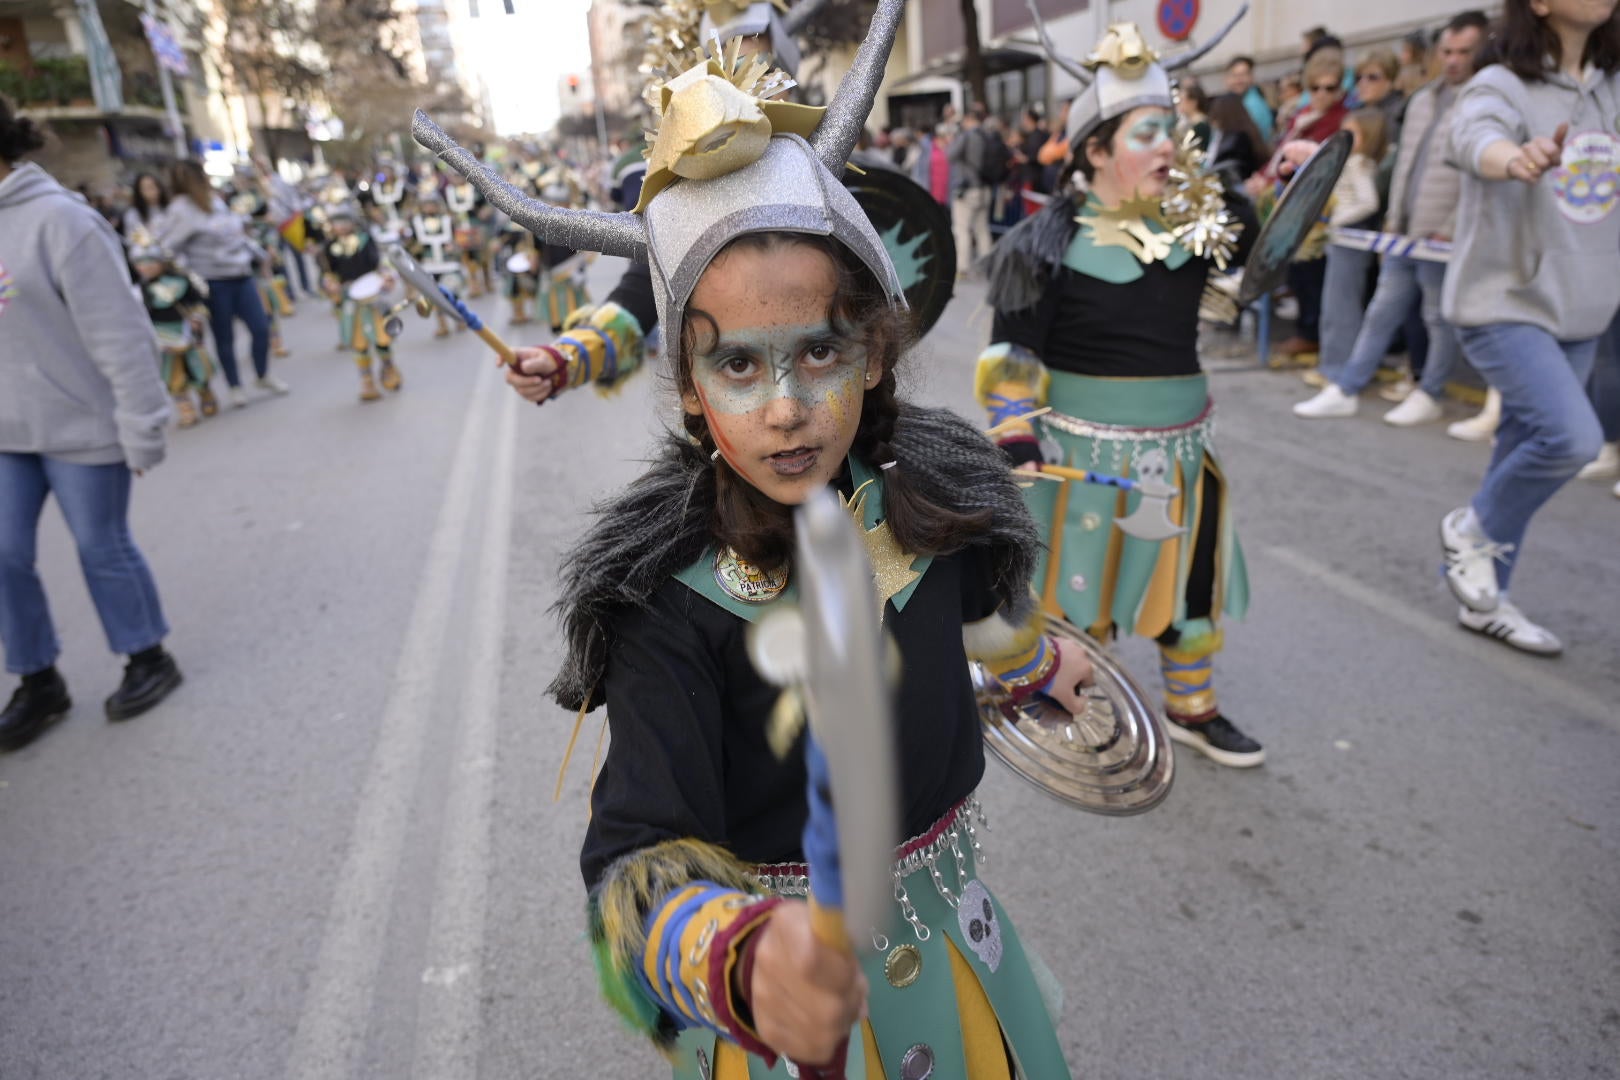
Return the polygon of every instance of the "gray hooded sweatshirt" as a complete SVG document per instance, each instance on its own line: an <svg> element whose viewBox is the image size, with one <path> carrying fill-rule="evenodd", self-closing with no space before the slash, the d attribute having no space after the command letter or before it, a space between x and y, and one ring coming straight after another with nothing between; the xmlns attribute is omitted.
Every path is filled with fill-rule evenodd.
<svg viewBox="0 0 1620 1080"><path fill-rule="evenodd" d="M1463 173L1454 250L1443 289L1443 314L1451 324L1465 328L1510 322L1537 326L1561 341L1582 341L1602 335L1620 305L1620 203L1611 185L1604 199L1601 181L1620 157L1620 77L1589 70L1579 83L1561 71L1546 74L1544 81L1527 83L1503 65L1485 67L1466 85L1453 111L1449 159ZM1568 123L1564 170L1549 170L1534 186L1516 180L1486 181L1478 176L1484 150L1499 139L1521 144L1536 136L1553 136L1560 124Z"/></svg>
<svg viewBox="0 0 1620 1080"><path fill-rule="evenodd" d="M22 164L0 183L0 452L43 454L69 463L92 465L126 462L133 469L151 468L164 457L164 426L171 414L168 399L160 378L157 342L145 309L132 290L121 242L107 222L81 197L63 187L36 164Z"/></svg>
<svg viewBox="0 0 1620 1080"><path fill-rule="evenodd" d="M182 194L173 198L157 226L156 237L161 246L175 255L189 269L208 280L227 280L244 278L252 273L254 259L263 252L246 232L245 219L230 210L219 197L213 197L210 211L204 212L188 197Z"/></svg>

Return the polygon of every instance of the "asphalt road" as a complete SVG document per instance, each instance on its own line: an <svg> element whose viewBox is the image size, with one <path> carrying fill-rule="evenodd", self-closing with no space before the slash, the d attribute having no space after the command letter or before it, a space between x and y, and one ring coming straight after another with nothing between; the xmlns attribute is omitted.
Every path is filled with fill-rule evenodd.
<svg viewBox="0 0 1620 1080"><path fill-rule="evenodd" d="M667 1075L597 999L587 960L576 860L598 719L588 718L558 802L552 795L573 721L542 696L557 659L556 564L591 502L629 480L672 404L658 379L643 377L611 401L582 393L538 411L504 390L486 352L465 335L439 343L417 322L397 351L408 384L396 399L361 406L331 319L313 303L286 327L295 355L275 366L294 390L173 435L169 461L137 483L133 527L157 574L187 685L159 710L121 727L104 723L98 703L118 681L57 511L48 510L40 548L77 710L32 748L0 759L0 1079L219 1080L635 1078ZM1437 520L1473 490L1486 450L1363 418L1307 425L1286 411L1306 391L1290 376L1250 370L1217 373L1220 437L1255 581L1252 614L1230 628L1219 678L1226 710L1268 745L1265 768L1236 773L1184 754L1175 792L1158 811L1126 821L1083 815L1046 800L992 764L983 792L991 817L989 879L1068 990L1062 1037L1077 1078L1620 1077L1620 503L1598 485L1571 485L1536 520L1514 598L1566 638L1565 658L1540 662L1459 630L1437 572ZM988 328L980 290L968 286L910 363L915 397L967 410L970 363ZM1151 676L1152 650L1127 642L1124 660ZM592 273L599 296L617 272L606 259Z"/></svg>

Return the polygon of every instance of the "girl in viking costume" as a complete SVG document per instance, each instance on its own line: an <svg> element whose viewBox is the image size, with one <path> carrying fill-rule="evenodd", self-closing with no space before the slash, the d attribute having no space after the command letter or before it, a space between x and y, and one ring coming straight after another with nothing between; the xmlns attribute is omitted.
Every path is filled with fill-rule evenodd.
<svg viewBox="0 0 1620 1080"><path fill-rule="evenodd" d="M1212 408L1196 349L1199 312L1213 270L1225 270L1245 232L1228 209L1240 209L1189 147L1175 145L1171 74L1216 45L1231 25L1204 47L1163 65L1132 24L1115 24L1083 66L1059 55L1035 12L1046 50L1085 87L1070 109L1066 126L1071 155L1063 190L1078 170L1090 193L1061 195L1006 236L992 255L990 299L996 311L991 343L978 362L974 389L1003 447L1018 464L1057 466L1136 478L1140 490L1128 493L1109 486L1031 479L1026 497L1048 540L1034 582L1045 608L1102 639L1120 630L1158 641L1171 736L1223 764L1246 767L1263 761L1263 749L1221 714L1213 690L1212 659L1222 645L1221 616L1242 616L1249 600L1245 566L1232 527L1224 475L1210 451Z"/></svg>
<svg viewBox="0 0 1620 1080"><path fill-rule="evenodd" d="M979 878L980 813L973 795L985 763L967 657L983 658L1009 684L1072 704L1089 670L1084 656L1043 636L1028 584L1039 541L1001 452L958 417L898 401L895 370L905 343L905 295L879 234L838 179L875 93L905 3L883 0L849 75L828 112L766 100L785 77L730 50L666 83L643 216L568 212L533 202L500 184L419 114L416 137L475 180L505 213L568 247L647 259L684 421L644 476L606 506L591 534L564 562L568 659L550 690L570 710L608 705L613 738L595 790L582 860L598 975L609 1001L669 1056L677 1077L709 1080L812 1075L830 1062L852 1077L1064 1078L1069 1074L1031 967L1005 911ZM895 854L895 936L867 935L850 955L817 944L809 928L801 838L806 819L804 740L777 708L783 690L757 675L746 644L752 627L795 589L790 509L829 484L837 488L863 531L901 671L896 707L904 823L914 838Z"/></svg>
<svg viewBox="0 0 1620 1080"><path fill-rule="evenodd" d="M402 387L402 377L392 358L392 340L385 325L386 315L376 295L363 295L372 290L355 284L368 276L374 278L381 273L381 259L376 242L368 231L360 228L353 207L338 206L328 210L327 239L320 252L326 290L339 307L340 337L354 353L361 380L360 401L375 401L383 396L372 373L372 350L381 362L380 381L382 390L397 391Z"/></svg>
<svg viewBox="0 0 1620 1080"><path fill-rule="evenodd" d="M160 346L162 379L176 405L178 427L185 428L195 425L200 417L215 416L219 407L210 385L214 367L201 341L207 313L205 291L189 276L179 271L143 228L130 237L130 261L137 274L143 301L154 326Z"/></svg>

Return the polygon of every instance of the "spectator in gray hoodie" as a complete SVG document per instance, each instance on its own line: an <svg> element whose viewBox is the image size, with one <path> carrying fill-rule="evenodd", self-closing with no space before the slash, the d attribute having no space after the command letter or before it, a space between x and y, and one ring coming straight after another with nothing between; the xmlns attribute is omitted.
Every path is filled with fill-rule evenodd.
<svg viewBox="0 0 1620 1080"><path fill-rule="evenodd" d="M179 670L161 644L168 631L150 569L130 535L127 517L132 478L162 461L169 402L159 375L157 343L145 311L132 290L119 237L97 212L35 165L16 163L44 143L37 129L0 98L0 635L7 671L23 679L0 716L0 753L25 746L66 714L71 704L64 681L54 666L60 649L35 563L38 523L47 497L53 493L75 541L87 585L113 652L130 656L122 683L105 704L109 720L127 720L155 706L182 682Z"/></svg>
<svg viewBox="0 0 1620 1080"><path fill-rule="evenodd" d="M1620 163L1620 25L1615 0L1507 0L1494 63L1480 71L1461 93L1451 126L1450 158L1463 172L1455 248L1443 288L1443 315L1453 324L1468 359L1502 396L1502 414L1491 464L1471 503L1445 516L1441 529L1447 581L1461 603L1460 624L1527 652L1551 656L1562 650L1557 637L1524 616L1506 596L1529 521L1538 509L1600 451L1603 434L1586 389L1598 342L1620 305L1620 197L1612 178Z"/></svg>
<svg viewBox="0 0 1620 1080"><path fill-rule="evenodd" d="M157 242L207 282L210 319L219 361L229 386L228 397L235 408L247 404L240 382L234 344L235 321L239 319L248 327L258 389L284 395L289 389L286 383L269 372L271 328L253 277L255 261L268 256L247 234L245 222L213 191L200 165L184 160L173 165L172 186L174 194L158 231Z"/></svg>

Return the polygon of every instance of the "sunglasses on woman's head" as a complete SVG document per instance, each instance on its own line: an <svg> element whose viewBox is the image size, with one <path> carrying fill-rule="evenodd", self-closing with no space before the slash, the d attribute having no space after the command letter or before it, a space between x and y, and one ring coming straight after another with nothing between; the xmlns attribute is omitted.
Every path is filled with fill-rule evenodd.
<svg viewBox="0 0 1620 1080"><path fill-rule="evenodd" d="M1310 86L1311 92L1331 93L1340 89L1339 84L1319 84Z"/></svg>
<svg viewBox="0 0 1620 1080"><path fill-rule="evenodd" d="M1386 79L1382 72L1369 71L1361 73L1357 75L1357 82L1368 81L1385 81Z"/></svg>

